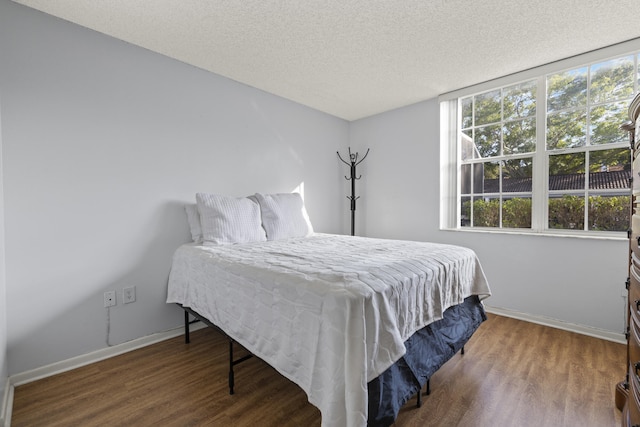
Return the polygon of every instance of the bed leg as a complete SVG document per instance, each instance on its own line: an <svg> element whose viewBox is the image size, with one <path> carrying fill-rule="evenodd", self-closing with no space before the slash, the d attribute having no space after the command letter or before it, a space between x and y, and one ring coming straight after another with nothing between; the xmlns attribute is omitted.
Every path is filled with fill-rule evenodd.
<svg viewBox="0 0 640 427"><path fill-rule="evenodd" d="M229 391L230 395L234 395L234 377L233 364L234 366L233 359L233 342L230 338L229 343L229 377L228 381L229 387Z"/></svg>
<svg viewBox="0 0 640 427"><path fill-rule="evenodd" d="M465 353L464 345L463 347L462 345L461 351L461 355L464 355Z"/></svg>
<svg viewBox="0 0 640 427"><path fill-rule="evenodd" d="M191 343L190 342L189 323L189 316L187 311L185 309L184 313L185 331L185 344Z"/></svg>
<svg viewBox="0 0 640 427"><path fill-rule="evenodd" d="M422 388L420 388L420 389L417 396L417 407L420 408L422 404ZM431 391L430 386L430 379L428 379L426 383L426 395L430 395Z"/></svg>

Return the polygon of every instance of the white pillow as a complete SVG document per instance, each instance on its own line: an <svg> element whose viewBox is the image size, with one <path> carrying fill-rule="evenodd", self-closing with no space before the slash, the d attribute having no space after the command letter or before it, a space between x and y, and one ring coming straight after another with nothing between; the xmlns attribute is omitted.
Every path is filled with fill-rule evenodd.
<svg viewBox="0 0 640 427"><path fill-rule="evenodd" d="M265 230L262 228L260 208L258 204L247 198L239 198L203 193L197 193L196 198L202 231L203 244L227 244L253 242L266 240Z"/></svg>
<svg viewBox="0 0 640 427"><path fill-rule="evenodd" d="M313 234L313 229L303 202L302 198L299 193L287 193L267 195L256 193L256 197L260 206L262 217L262 224L266 232L268 240L277 240L292 237L305 237Z"/></svg>
<svg viewBox="0 0 640 427"><path fill-rule="evenodd" d="M184 206L186 213L189 226L193 242L198 243L202 243L202 232L199 213L198 214L197 204L189 204Z"/></svg>

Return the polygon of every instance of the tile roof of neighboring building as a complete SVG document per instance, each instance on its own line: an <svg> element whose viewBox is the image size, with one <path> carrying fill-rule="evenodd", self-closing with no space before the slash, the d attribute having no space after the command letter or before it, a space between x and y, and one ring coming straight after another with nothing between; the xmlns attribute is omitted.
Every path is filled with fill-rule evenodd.
<svg viewBox="0 0 640 427"><path fill-rule="evenodd" d="M631 170L618 170L618 171L600 172L595 172L589 173L589 186L591 190L614 189L630 189ZM579 189L584 188L585 182L585 174L579 173L577 174L551 175L549 181L549 190L556 191ZM532 179L528 177L526 178L507 178L503 180L503 192L532 192ZM484 193L495 193L499 192L499 179L488 179L484 181Z"/></svg>

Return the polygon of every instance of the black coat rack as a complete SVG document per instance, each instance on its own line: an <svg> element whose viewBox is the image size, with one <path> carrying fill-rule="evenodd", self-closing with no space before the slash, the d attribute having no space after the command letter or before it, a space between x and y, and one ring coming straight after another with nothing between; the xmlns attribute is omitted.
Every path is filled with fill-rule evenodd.
<svg viewBox="0 0 640 427"><path fill-rule="evenodd" d="M337 152L339 159L348 166L350 167L350 176L345 176L345 179L351 180L351 196L347 196L351 203L351 235L354 236L355 234L355 221L356 201L359 197L355 197L355 181L361 178L361 176L356 176L356 168L367 156L369 152L368 148L366 152L362 159L358 160L359 155L358 152L352 153L349 146L348 151L350 161L348 162L344 160L341 156L339 152Z"/></svg>

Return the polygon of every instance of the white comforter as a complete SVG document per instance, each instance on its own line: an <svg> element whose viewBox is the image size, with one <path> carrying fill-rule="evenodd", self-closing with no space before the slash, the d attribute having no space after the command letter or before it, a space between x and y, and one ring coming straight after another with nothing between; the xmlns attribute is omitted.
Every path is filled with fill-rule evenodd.
<svg viewBox="0 0 640 427"><path fill-rule="evenodd" d="M179 303L193 309L223 329L228 335L297 384L307 393L309 401L321 410L323 426L365 426L367 421L367 384L405 354L404 341L419 329L441 318L446 308L460 303L469 295L490 296L490 289L475 253L470 249L448 245L321 234L316 234L309 237L237 245L211 246L182 245L175 253L168 286L168 303Z"/></svg>

